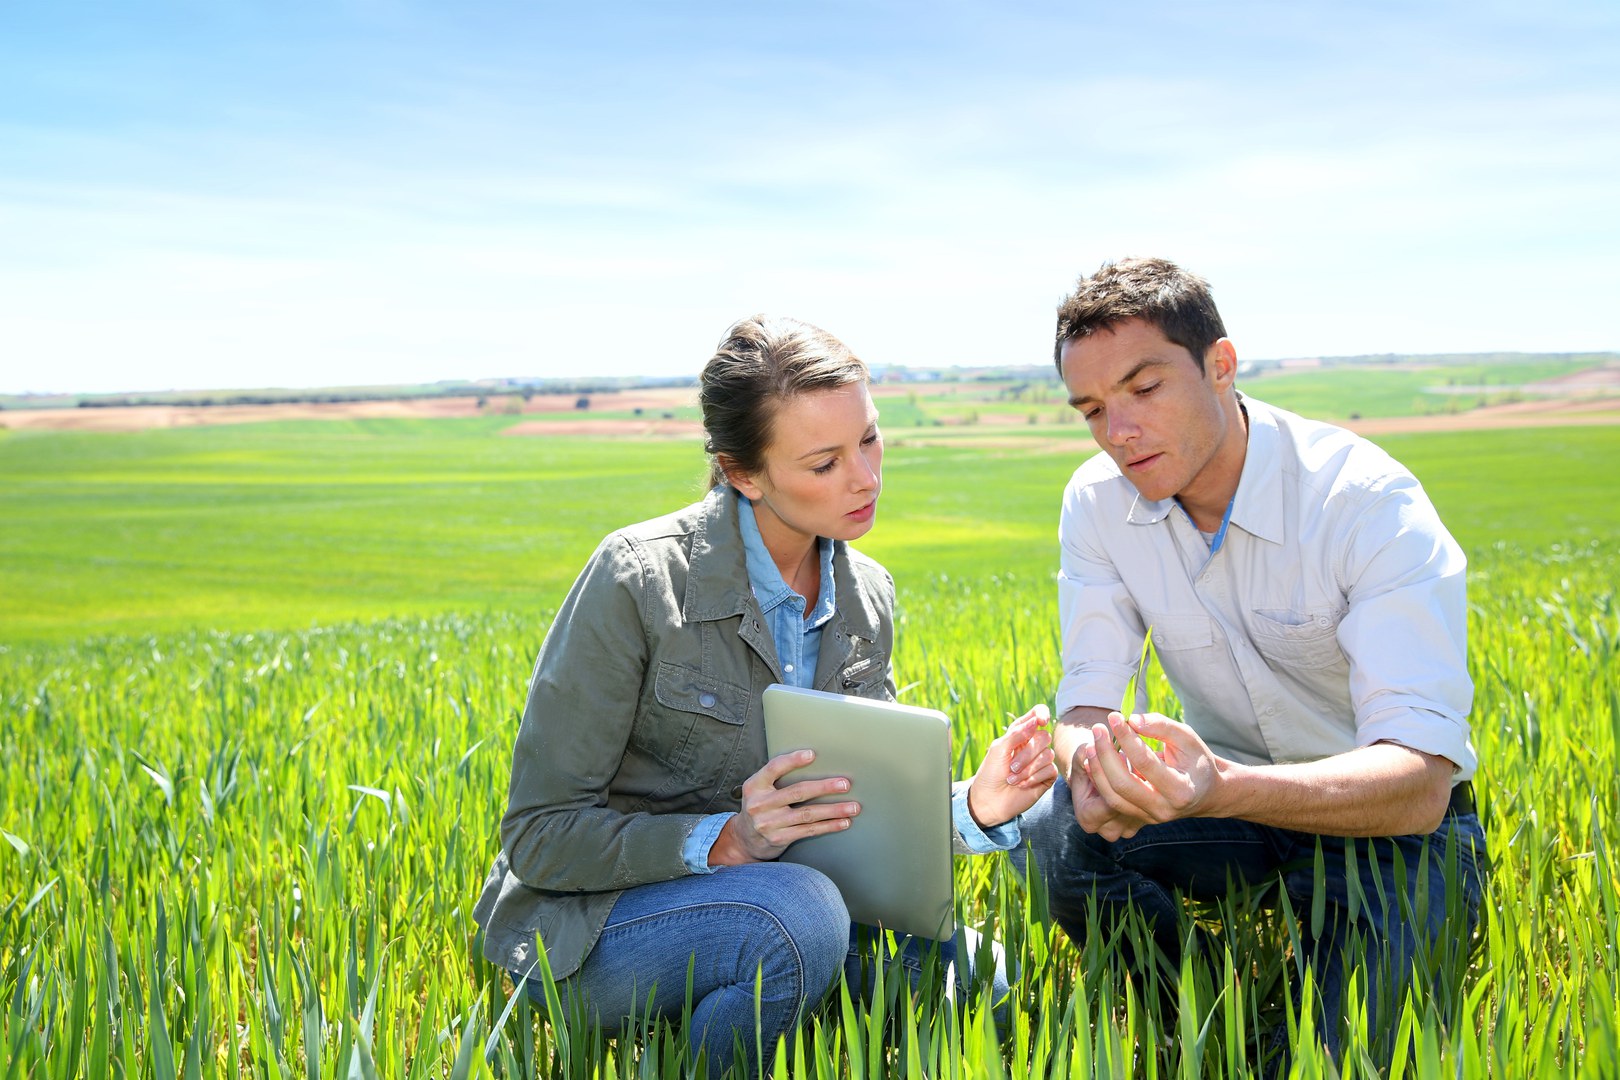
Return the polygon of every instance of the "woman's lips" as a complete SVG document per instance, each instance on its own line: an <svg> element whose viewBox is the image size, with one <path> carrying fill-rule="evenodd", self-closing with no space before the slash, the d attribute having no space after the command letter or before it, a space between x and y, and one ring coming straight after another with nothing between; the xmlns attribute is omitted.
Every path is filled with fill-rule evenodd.
<svg viewBox="0 0 1620 1080"><path fill-rule="evenodd" d="M875 499L860 508L845 515L847 518L857 522L865 522L871 520L875 512Z"/></svg>

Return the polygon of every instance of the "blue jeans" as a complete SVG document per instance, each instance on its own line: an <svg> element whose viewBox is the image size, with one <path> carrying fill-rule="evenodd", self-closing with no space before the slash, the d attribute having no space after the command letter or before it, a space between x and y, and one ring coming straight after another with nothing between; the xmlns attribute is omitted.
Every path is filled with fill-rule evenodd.
<svg viewBox="0 0 1620 1080"><path fill-rule="evenodd" d="M1448 814L1434 834L1345 840L1226 819L1191 819L1144 827L1133 838L1110 842L1084 831L1075 820L1069 788L1062 778L1023 819L1023 831L1047 887L1052 915L1073 942L1084 944L1088 901L1094 900L1104 925L1129 907L1143 914L1152 927L1155 943L1177 971L1181 952L1181 897L1208 901L1228 896L1230 879L1241 887L1280 883L1299 915L1306 957L1312 961L1324 1022L1320 1028L1326 1048L1338 1057L1347 953L1367 958L1364 973L1371 1036L1386 1038L1417 961L1422 972L1465 960L1482 899L1486 851L1482 829L1475 813ZM1311 915L1318 888L1315 866L1318 843L1322 850L1324 916L1320 935L1311 937Z"/></svg>
<svg viewBox="0 0 1620 1080"><path fill-rule="evenodd" d="M692 1015L686 1035L695 1061L700 1050L706 1057L708 1076L718 1076L733 1065L739 1043L748 1075L756 1075L782 1035L788 1034L846 973L853 994L867 993L875 981L874 956L892 960L871 927L852 926L842 898L834 884L817 870L791 863L768 862L721 868L714 872L629 888L616 901L600 937L577 972L557 984L562 999L602 1030L617 1031L628 1018L678 1017L685 1006L690 970ZM905 940L897 962L913 987L918 985L932 941ZM968 979L956 974L957 941L938 943L938 967L961 987ZM1004 970L999 963L992 982L997 1001L1007 996ZM543 988L532 978L525 985L532 999L544 1005ZM757 1030L755 1000L757 978L759 999ZM971 959L973 944L960 950Z"/></svg>

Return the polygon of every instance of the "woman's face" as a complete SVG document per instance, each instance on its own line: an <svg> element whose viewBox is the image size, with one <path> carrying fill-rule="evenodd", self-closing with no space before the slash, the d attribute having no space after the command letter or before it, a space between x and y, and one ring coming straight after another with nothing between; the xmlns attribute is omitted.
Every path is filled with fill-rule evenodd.
<svg viewBox="0 0 1620 1080"><path fill-rule="evenodd" d="M865 383L852 384L798 395L779 405L772 427L772 438L758 473L731 475L731 483L754 503L755 517L768 548L794 546L796 541L821 536L849 541L859 538L872 528L880 488L883 445L876 410Z"/></svg>

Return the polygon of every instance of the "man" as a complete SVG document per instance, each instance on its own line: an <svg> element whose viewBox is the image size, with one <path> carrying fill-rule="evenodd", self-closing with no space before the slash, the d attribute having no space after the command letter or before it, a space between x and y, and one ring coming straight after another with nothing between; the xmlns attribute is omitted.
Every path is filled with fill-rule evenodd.
<svg viewBox="0 0 1620 1080"><path fill-rule="evenodd" d="M1131 906L1147 917L1159 947L1175 962L1180 950L1180 896L1209 900L1228 894L1230 882L1283 886L1303 916L1326 896L1320 935L1306 941L1318 982L1328 1048L1337 1053L1347 946L1368 959L1364 985L1375 1039L1398 1005L1414 959L1427 964L1447 948L1465 956L1480 900L1484 845L1468 782L1477 764L1467 721L1473 687L1466 670L1464 557L1414 477L1383 451L1347 431L1272 408L1236 391L1237 356L1204 281L1163 259L1131 259L1084 277L1059 308L1055 358L1071 399L1102 449L1073 475L1062 507L1059 591L1064 671L1056 699L1058 783L1025 823L1058 922L1073 939L1084 935L1089 901L1107 918ZM1149 632L1158 658L1181 703L1183 719L1116 712Z"/></svg>

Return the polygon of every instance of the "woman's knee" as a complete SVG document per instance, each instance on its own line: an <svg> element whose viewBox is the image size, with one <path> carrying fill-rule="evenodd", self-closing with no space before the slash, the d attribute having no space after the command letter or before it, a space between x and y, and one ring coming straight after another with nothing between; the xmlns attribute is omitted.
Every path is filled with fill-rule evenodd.
<svg viewBox="0 0 1620 1080"><path fill-rule="evenodd" d="M771 959L795 963L802 971L805 996L813 1001L833 985L841 968L848 949L850 918L843 898L836 886L826 875L812 868L792 863L771 864L766 886L756 890L751 898L778 926L782 937L779 954Z"/></svg>

